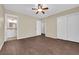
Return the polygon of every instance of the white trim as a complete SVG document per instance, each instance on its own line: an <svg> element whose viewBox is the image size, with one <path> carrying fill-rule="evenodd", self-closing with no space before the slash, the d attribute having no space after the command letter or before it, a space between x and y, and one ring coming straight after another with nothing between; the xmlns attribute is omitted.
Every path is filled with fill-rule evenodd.
<svg viewBox="0 0 79 59"><path fill-rule="evenodd" d="M57 38L57 37L45 35L47 37L53 38Z"/></svg>
<svg viewBox="0 0 79 59"><path fill-rule="evenodd" d="M36 22L36 33L37 35L41 35L42 30L41 26L42 28L42 23L41 19L38 19Z"/></svg>
<svg viewBox="0 0 79 59"><path fill-rule="evenodd" d="M4 35L5 39L4 37L5 40L3 41L6 41L6 20L7 16L15 17L17 20L17 37L18 35L18 21L19 17L15 15L6 13L5 16L5 24L4 28L5 26L4 33L5 37Z"/></svg>
<svg viewBox="0 0 79 59"><path fill-rule="evenodd" d="M1 50L4 43L4 41L0 46L0 50Z"/></svg>
<svg viewBox="0 0 79 59"><path fill-rule="evenodd" d="M18 39L18 34L19 30L18 32L19 28L19 21L20 19L17 15L17 41Z"/></svg>
<svg viewBox="0 0 79 59"><path fill-rule="evenodd" d="M25 38L31 38L29 37L40 36L38 35L32 35L34 36L24 37L18 37L17 40Z"/></svg>
<svg viewBox="0 0 79 59"><path fill-rule="evenodd" d="M5 15L8 16L10 16L18 18L19 17L13 14L6 13Z"/></svg>
<svg viewBox="0 0 79 59"><path fill-rule="evenodd" d="M57 39L61 40L66 41L76 42L79 43L79 41L72 40L68 39L67 40L65 39L60 38L56 37L46 36L47 37Z"/></svg>

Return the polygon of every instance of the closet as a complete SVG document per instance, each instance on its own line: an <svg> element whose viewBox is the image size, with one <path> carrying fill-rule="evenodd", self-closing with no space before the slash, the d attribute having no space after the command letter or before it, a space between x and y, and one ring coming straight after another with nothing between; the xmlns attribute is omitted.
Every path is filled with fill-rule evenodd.
<svg viewBox="0 0 79 59"><path fill-rule="evenodd" d="M79 42L79 13L74 13L67 15L58 17L57 20L57 38L61 38L60 39L72 41Z"/></svg>

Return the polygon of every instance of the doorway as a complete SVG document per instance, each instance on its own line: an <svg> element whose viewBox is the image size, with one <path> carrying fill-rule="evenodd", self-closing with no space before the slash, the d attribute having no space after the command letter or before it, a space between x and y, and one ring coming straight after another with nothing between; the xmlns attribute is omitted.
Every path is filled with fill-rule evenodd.
<svg viewBox="0 0 79 59"><path fill-rule="evenodd" d="M41 35L45 35L45 20L41 19Z"/></svg>
<svg viewBox="0 0 79 59"><path fill-rule="evenodd" d="M14 15L9 14L5 14L5 41L16 40L17 38L17 25L18 17Z"/></svg>
<svg viewBox="0 0 79 59"><path fill-rule="evenodd" d="M42 19L40 19L36 21L36 31L37 35L45 35L45 21Z"/></svg>
<svg viewBox="0 0 79 59"><path fill-rule="evenodd" d="M41 35L41 20L40 19L36 21L36 33L37 35Z"/></svg>

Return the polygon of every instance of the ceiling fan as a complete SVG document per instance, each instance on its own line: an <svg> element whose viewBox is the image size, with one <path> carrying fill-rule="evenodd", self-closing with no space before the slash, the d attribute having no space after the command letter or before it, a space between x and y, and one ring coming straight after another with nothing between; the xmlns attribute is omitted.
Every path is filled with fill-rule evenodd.
<svg viewBox="0 0 79 59"><path fill-rule="evenodd" d="M32 8L32 10L36 10L36 14L39 14L37 13L42 12L44 14L46 13L43 11L48 10L48 7L43 8L43 5L42 4L38 4L38 7L36 8Z"/></svg>

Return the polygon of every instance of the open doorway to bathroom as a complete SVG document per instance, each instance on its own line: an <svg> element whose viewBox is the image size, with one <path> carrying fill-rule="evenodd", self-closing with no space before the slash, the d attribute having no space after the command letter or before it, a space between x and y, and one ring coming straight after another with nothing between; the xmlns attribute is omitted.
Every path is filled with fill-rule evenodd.
<svg viewBox="0 0 79 59"><path fill-rule="evenodd" d="M17 25L18 17L16 15L6 14L5 15L5 41L16 40L17 38Z"/></svg>

